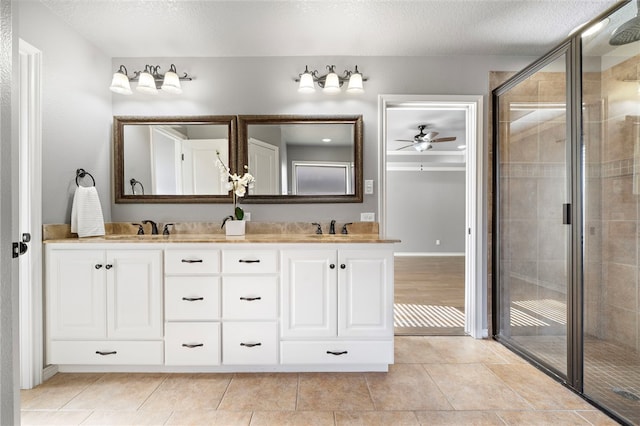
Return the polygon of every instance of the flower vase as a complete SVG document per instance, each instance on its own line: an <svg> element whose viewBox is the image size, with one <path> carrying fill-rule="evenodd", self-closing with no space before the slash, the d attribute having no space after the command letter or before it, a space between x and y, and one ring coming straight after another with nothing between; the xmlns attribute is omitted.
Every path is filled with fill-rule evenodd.
<svg viewBox="0 0 640 426"><path fill-rule="evenodd" d="M245 235L245 227L246 221L242 220L227 220L224 226L225 230L227 236L240 236Z"/></svg>

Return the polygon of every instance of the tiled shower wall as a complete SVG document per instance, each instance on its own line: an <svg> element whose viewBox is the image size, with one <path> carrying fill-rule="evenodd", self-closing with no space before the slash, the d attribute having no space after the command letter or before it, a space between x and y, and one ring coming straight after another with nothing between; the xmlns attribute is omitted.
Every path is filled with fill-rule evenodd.
<svg viewBox="0 0 640 426"><path fill-rule="evenodd" d="M587 175L588 182L587 201L585 244L588 250L585 254L587 261L585 287L585 332L599 338L611 341L640 351L640 288L638 278L640 265L638 246L640 242L639 228L640 160L640 143L638 128L640 119L638 83L633 81L639 78L640 57L634 57L607 69L601 73L587 75L585 89L585 109L589 124L585 128ZM601 259L601 271L594 265Z"/></svg>

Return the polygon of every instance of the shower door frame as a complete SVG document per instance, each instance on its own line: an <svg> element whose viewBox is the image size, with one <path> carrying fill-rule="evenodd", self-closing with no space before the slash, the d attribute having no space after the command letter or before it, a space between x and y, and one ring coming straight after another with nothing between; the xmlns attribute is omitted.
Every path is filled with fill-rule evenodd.
<svg viewBox="0 0 640 426"><path fill-rule="evenodd" d="M493 337L537 366L552 374L559 380L577 390L581 391L582 376L581 339L582 324L581 287L582 270L581 265L582 250L581 241L581 207L582 195L581 181L580 138L581 120L580 109L574 106L580 104L581 93L580 53L580 40L575 37L567 40L495 89L492 94L493 118L493 198L492 269L493 286L492 299L493 310L492 325ZM566 160L568 187L570 206L570 223L566 226L571 226L567 257L568 266L566 287L567 293L567 322L566 329L567 351L567 363L566 374L560 371L529 352L524 348L513 344L499 335L501 329L499 321L503 308L499 303L501 296L499 277L501 253L500 217L500 152L499 148L500 120L500 96L504 94L548 65L563 56L565 57L566 86L567 150Z"/></svg>
<svg viewBox="0 0 640 426"><path fill-rule="evenodd" d="M581 36L583 31L625 6L630 1L624 1L615 5L582 26L580 31L576 32L547 54L531 64L498 87L492 93L492 139L493 143L492 188L492 337L569 387L613 417L618 416L584 394L584 365L583 361L584 345L583 313L584 309L583 297L584 293L583 282L584 253L583 238L584 234L583 219L584 205L583 146L582 133L583 129L582 110L582 49ZM569 255L567 259L570 263L567 273L567 369L566 376L522 348L500 337L500 319L503 307L499 305L500 297L499 277L500 265L500 179L500 155L498 139L500 132L499 97L565 53L567 61L566 73L568 142L567 170L569 181L571 209L571 239L568 245Z"/></svg>

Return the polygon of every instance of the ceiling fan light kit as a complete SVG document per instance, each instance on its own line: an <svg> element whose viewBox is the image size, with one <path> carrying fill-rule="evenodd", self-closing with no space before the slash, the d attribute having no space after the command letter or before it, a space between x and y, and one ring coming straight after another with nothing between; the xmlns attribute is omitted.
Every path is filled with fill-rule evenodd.
<svg viewBox="0 0 640 426"><path fill-rule="evenodd" d="M403 147L398 148L397 150L403 150L408 148L412 148L419 152L422 152L433 148L433 143L456 141L457 137L443 137L439 138L435 137L440 133L435 131L430 131L426 133L423 131L431 126L426 124L418 125L419 132L412 140L404 139L396 139L396 141L403 142L411 142L410 144Z"/></svg>
<svg viewBox="0 0 640 426"><path fill-rule="evenodd" d="M315 92L315 84L322 88L324 93L333 94L341 92L341 89L345 82L348 82L346 91L350 93L361 93L364 91L363 82L369 80L361 74L356 64L354 71L345 70L342 75L338 75L335 70L335 65L326 65L328 72L321 76L317 70L311 71L305 65L305 70L294 80L298 83L298 92L303 93L311 93Z"/></svg>

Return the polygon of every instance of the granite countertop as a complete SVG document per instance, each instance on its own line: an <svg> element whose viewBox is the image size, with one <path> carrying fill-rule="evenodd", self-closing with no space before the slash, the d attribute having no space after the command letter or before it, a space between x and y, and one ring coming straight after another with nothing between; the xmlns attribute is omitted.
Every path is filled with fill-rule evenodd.
<svg viewBox="0 0 640 426"><path fill-rule="evenodd" d="M173 226L173 232L169 235L151 235L148 229L144 235L136 235L138 227L127 223L111 223L105 224L106 235L102 236L78 238L77 234L71 234L69 224L43 225L43 243L49 243L399 243L398 239L380 238L378 231L378 224L373 222L357 222L349 225L350 234L315 234L315 227L308 223L293 222L285 223L247 222L247 233L242 236L226 236L217 224L192 222L194 223L178 223ZM342 228L342 224L337 223L335 229L339 232ZM329 224L322 224L325 230L329 230Z"/></svg>

